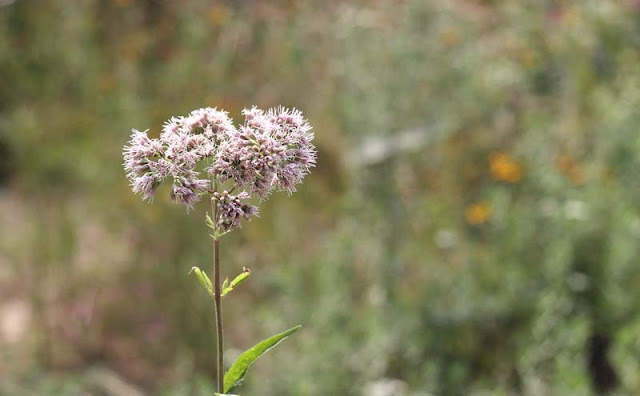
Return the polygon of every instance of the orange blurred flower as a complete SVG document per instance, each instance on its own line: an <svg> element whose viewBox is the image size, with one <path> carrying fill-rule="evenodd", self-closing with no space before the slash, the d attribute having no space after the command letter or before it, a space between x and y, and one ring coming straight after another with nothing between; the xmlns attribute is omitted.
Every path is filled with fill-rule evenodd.
<svg viewBox="0 0 640 396"><path fill-rule="evenodd" d="M465 211L465 218L467 222L472 225L478 225L486 222L491 217L492 211L488 204L482 202L468 206Z"/></svg>
<svg viewBox="0 0 640 396"><path fill-rule="evenodd" d="M496 151L491 153L489 157L490 170L493 177L497 180L512 183L518 182L523 176L523 170L521 165L516 162L513 158L506 154L501 152Z"/></svg>
<svg viewBox="0 0 640 396"><path fill-rule="evenodd" d="M565 174L574 185L579 186L585 184L585 178L582 169L572 156L564 155L560 155L556 160L555 167L561 172Z"/></svg>

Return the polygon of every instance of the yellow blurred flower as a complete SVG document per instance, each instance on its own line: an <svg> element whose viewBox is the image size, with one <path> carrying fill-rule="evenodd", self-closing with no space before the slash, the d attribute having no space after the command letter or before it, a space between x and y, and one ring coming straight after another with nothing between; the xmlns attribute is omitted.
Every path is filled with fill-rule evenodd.
<svg viewBox="0 0 640 396"><path fill-rule="evenodd" d="M523 176L523 171L522 166L515 161L512 157L504 153L496 151L490 154L489 158L490 170L493 177L497 180L512 183L518 182Z"/></svg>
<svg viewBox="0 0 640 396"><path fill-rule="evenodd" d="M468 206L465 211L465 218L467 222L472 225L478 225L486 222L491 217L492 211L488 204L482 202Z"/></svg>

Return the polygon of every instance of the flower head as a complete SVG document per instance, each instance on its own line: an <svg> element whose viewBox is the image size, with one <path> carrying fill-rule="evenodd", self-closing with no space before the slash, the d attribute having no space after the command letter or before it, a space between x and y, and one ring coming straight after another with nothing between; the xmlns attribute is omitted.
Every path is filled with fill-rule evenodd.
<svg viewBox="0 0 640 396"><path fill-rule="evenodd" d="M267 113L254 107L244 110L245 124L229 135L229 140L222 143L219 154L210 172L224 180L232 180L263 199L275 190L295 191L295 185L300 183L311 167L315 165L316 155L315 149L311 143L313 135L310 131L311 127L299 111L282 108L270 109Z"/></svg>
<svg viewBox="0 0 640 396"><path fill-rule="evenodd" d="M249 194L244 191L234 196L225 190L221 193L215 192L213 194L213 199L215 202L219 213L217 225L221 230L223 232L227 232L237 228L241 228L241 219L249 219L254 216L258 216L258 208L243 201L249 199Z"/></svg>
<svg viewBox="0 0 640 396"><path fill-rule="evenodd" d="M219 212L216 224L224 233L240 227L240 221L258 215L257 207L246 202L253 194L263 200L275 190L295 191L295 186L299 184L316 162L316 150L312 143L311 127L300 111L283 107L273 108L267 111L253 107L242 112L245 118L244 124L236 128L226 112L215 108L205 108L194 110L185 116L173 117L166 122L158 139L148 138L147 133L134 130L129 141L124 148L124 167L134 192L141 194L143 198L151 200L161 182L168 178L172 178L171 197L175 202L184 204L189 211L205 194L211 194ZM228 191L216 192L216 187L225 183L230 186L229 191L237 188L247 190L232 196ZM206 170L208 177L201 177L202 170Z"/></svg>
<svg viewBox="0 0 640 396"><path fill-rule="evenodd" d="M226 112L211 108L203 108L192 111L187 117L173 117L164 124L160 140L166 147L167 158L174 164L173 175L178 176L183 169L192 170L202 160L212 158L216 153L219 142L225 139L235 128Z"/></svg>
<svg viewBox="0 0 640 396"><path fill-rule="evenodd" d="M171 197L175 202L184 204L187 208L188 211L193 209L193 205L199 201L202 195L208 192L210 188L210 180L206 179L198 179L198 173L193 171L188 171L175 178L174 176L174 181L171 192Z"/></svg>
<svg viewBox="0 0 640 396"><path fill-rule="evenodd" d="M512 183L518 182L522 179L524 172L522 166L507 154L497 151L491 153L489 157L490 170L493 177L497 180Z"/></svg>
<svg viewBox="0 0 640 396"><path fill-rule="evenodd" d="M296 191L295 185L301 183L303 178L309 173L311 167L315 166L316 160L316 152L315 148L311 142L315 136L310 132L311 128L307 120L304 119L301 112L295 109L290 110L283 107L278 108L269 110L269 117L271 121L275 126L274 133L278 140L282 142L284 149L281 154L282 160L278 169L277 180L278 178L279 189L286 190L290 193Z"/></svg>
<svg viewBox="0 0 640 396"><path fill-rule="evenodd" d="M487 203L481 202L470 205L466 209L464 215L467 221L471 225L479 225L484 223L491 218L492 210L490 206Z"/></svg>
<svg viewBox="0 0 640 396"><path fill-rule="evenodd" d="M144 199L151 200L159 184L166 174L158 169L158 162L164 154L164 149L161 143L156 139L150 139L147 135L146 131L142 132L134 129L128 143L123 150L124 163L123 165L131 186L134 193L140 193Z"/></svg>

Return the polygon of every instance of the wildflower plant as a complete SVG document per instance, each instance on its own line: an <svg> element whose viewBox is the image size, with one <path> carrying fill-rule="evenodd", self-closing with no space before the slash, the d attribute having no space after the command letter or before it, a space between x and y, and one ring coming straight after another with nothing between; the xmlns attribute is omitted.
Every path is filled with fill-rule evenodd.
<svg viewBox="0 0 640 396"><path fill-rule="evenodd" d="M299 325L259 343L239 356L223 377L223 352L222 299L250 276L250 271L246 269L232 280L221 281L219 253L221 236L241 227L242 223L258 216L258 207L254 204L264 201L274 191L294 192L316 162L316 150L312 143L311 127L300 111L279 107L266 111L253 107L243 110L244 124L236 127L227 112L213 108L197 109L185 116L171 118L164 125L158 139L150 138L145 131L133 130L129 141L123 151L125 171L133 192L141 195L144 200L152 201L159 186L164 182L171 182L171 198L177 203L185 205L187 212L192 211L196 203L205 197L210 200L211 213L206 213L206 222L213 240L213 283L205 272L195 266L192 271L212 298L215 308L217 343L217 394L227 394L238 387L250 365L265 352L290 335L299 330Z"/></svg>

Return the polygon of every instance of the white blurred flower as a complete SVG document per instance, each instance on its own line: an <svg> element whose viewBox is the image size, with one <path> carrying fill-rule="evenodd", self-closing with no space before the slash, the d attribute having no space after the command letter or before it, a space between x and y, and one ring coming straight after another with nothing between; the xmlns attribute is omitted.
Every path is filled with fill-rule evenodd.
<svg viewBox="0 0 640 396"><path fill-rule="evenodd" d="M565 203L564 211L566 219L574 220L583 221L588 219L589 215L589 210L588 206L585 202L577 200L570 200Z"/></svg>
<svg viewBox="0 0 640 396"><path fill-rule="evenodd" d="M453 247L458 244L459 241L457 233L455 231L448 229L442 229L437 231L434 237L434 241L437 246L442 249L448 249Z"/></svg>
<svg viewBox="0 0 640 396"><path fill-rule="evenodd" d="M20 300L12 300L14 301L9 301L0 306L0 340L9 343L15 343L22 340L27 332L31 321L31 308L27 302Z"/></svg>
<svg viewBox="0 0 640 396"><path fill-rule="evenodd" d="M378 380L367 383L364 388L362 395L365 396L403 396L407 395L407 384L401 380L389 378L383 378Z"/></svg>
<svg viewBox="0 0 640 396"><path fill-rule="evenodd" d="M582 273L578 272L572 272L567 278L567 283L570 289L575 292L582 292L586 290L590 287L591 282L588 276Z"/></svg>

